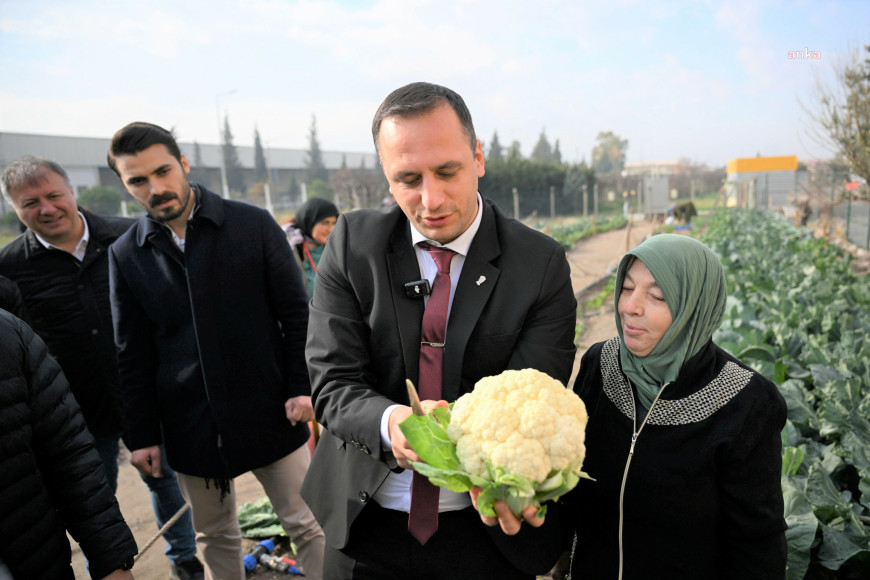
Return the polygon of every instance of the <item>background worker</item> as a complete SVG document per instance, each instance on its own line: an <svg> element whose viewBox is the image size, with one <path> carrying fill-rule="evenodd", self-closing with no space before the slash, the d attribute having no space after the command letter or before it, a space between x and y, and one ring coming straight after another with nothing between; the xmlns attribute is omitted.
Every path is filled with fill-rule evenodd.
<svg viewBox="0 0 870 580"><path fill-rule="evenodd" d="M313 294L315 276L318 264L329 236L336 223L339 213L337 207L331 202L322 198L311 198L302 204L298 209L293 221L284 227L306 279L309 296Z"/></svg>

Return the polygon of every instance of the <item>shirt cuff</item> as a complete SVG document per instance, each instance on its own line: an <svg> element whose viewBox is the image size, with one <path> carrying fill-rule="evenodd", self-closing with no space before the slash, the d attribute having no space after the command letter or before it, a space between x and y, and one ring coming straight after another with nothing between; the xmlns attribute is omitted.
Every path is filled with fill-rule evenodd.
<svg viewBox="0 0 870 580"><path fill-rule="evenodd" d="M380 433L382 445L385 450L392 450L391 440L389 432L389 418L394 409L403 406L401 405L395 404L388 407L383 413L380 424Z"/></svg>

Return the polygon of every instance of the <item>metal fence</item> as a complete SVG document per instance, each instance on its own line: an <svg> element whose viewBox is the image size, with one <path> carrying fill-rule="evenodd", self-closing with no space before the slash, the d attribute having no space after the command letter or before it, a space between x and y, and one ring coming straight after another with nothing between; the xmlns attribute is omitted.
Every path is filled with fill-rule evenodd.
<svg viewBox="0 0 870 580"><path fill-rule="evenodd" d="M843 236L853 244L861 248L870 249L870 202L866 201L847 201L839 203L832 208L832 216L843 224Z"/></svg>

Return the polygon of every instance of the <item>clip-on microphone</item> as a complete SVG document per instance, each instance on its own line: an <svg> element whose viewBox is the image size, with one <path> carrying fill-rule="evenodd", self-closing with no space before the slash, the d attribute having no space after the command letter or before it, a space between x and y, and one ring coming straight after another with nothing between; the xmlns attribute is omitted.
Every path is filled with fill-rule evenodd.
<svg viewBox="0 0 870 580"><path fill-rule="evenodd" d="M429 281L425 279L415 281L404 284L405 294L410 298L414 298L428 296L431 291L431 287Z"/></svg>

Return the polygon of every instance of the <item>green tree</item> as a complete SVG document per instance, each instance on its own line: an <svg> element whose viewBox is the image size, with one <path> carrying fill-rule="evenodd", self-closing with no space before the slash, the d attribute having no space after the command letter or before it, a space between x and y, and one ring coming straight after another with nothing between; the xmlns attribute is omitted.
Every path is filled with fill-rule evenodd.
<svg viewBox="0 0 870 580"><path fill-rule="evenodd" d="M501 208L511 214L513 207L513 188L517 189L520 202L520 212L524 217L536 211L539 215L550 215L550 191L553 186L558 193L556 203L556 212L560 214L574 213L573 200L567 203L563 194L563 190L567 166L544 162L538 162L527 159L518 159L513 161L487 166L486 174L480 179L479 188L483 195L493 200Z"/></svg>
<svg viewBox="0 0 870 580"><path fill-rule="evenodd" d="M112 216L116 215L120 212L120 208L123 197L122 193L113 187L107 186L95 186L82 192L77 199L77 204L81 207L99 215Z"/></svg>
<svg viewBox="0 0 870 580"><path fill-rule="evenodd" d="M15 230L16 236L20 229L21 223L14 211L9 211L1 216L0 217L0 233L4 230Z"/></svg>
<svg viewBox="0 0 870 580"><path fill-rule="evenodd" d="M558 139L557 139L554 146L552 154L552 161L557 164L562 164L562 155L560 149L560 144Z"/></svg>
<svg viewBox="0 0 870 580"><path fill-rule="evenodd" d="M194 149L193 154L193 162L191 166L191 170L189 176L190 181L201 183L205 183L207 174L207 170L203 165L201 148L198 142L194 140L193 145Z"/></svg>
<svg viewBox="0 0 870 580"><path fill-rule="evenodd" d="M499 163L503 161L503 154L501 145L498 138L497 131L495 131L488 152L487 163Z"/></svg>
<svg viewBox="0 0 870 580"><path fill-rule="evenodd" d="M545 130L542 129L539 139L534 147L530 156L530 160L541 162L551 162L553 153L552 148L546 136Z"/></svg>
<svg viewBox="0 0 870 580"><path fill-rule="evenodd" d="M592 152L592 167L596 173L604 175L615 175L620 173L624 167L626 154L629 142L621 138L610 131L599 133L596 139L597 143Z"/></svg>
<svg viewBox="0 0 870 580"><path fill-rule="evenodd" d="M583 199L584 187L587 194L587 209L590 213L594 208L593 198L595 178L593 170L587 166L585 161L580 163L571 165L568 167L564 182L563 195L571 207L572 212L579 213L583 211Z"/></svg>
<svg viewBox="0 0 870 580"><path fill-rule="evenodd" d="M870 183L870 45L866 45L863 51L855 49L847 61L834 65L834 85L829 87L824 85L820 80L817 84L817 102L814 110L806 109L817 126L811 133L816 139L826 144L832 144L836 150L847 162L852 173L856 174Z"/></svg>
<svg viewBox="0 0 870 580"><path fill-rule="evenodd" d="M299 198L299 187L298 182L296 176L296 172L290 172L290 178L287 189L285 194L291 201L296 202Z"/></svg>
<svg viewBox="0 0 870 580"><path fill-rule="evenodd" d="M233 191L240 192L244 190L244 180L241 163L238 156L238 152L233 142L233 137L228 120L228 116L225 116L222 150L228 188Z"/></svg>
<svg viewBox="0 0 870 580"><path fill-rule="evenodd" d="M316 179L306 186L306 193L307 199L318 197L331 200L333 197L333 191L327 183L319 179Z"/></svg>
<svg viewBox="0 0 870 580"><path fill-rule="evenodd" d="M523 158L521 151L521 146L519 141L513 140L509 148L506 158L508 162L514 163L522 160Z"/></svg>
<svg viewBox="0 0 870 580"><path fill-rule="evenodd" d="M255 125L254 138L254 181L260 183L268 180L268 170L265 156L259 132Z"/></svg>
<svg viewBox="0 0 870 580"><path fill-rule="evenodd" d="M322 154L317 134L316 119L312 114L312 122L310 127L308 139L309 145L305 161L306 177L309 183L313 185L315 180L319 180L325 183L328 179L328 173L323 161Z"/></svg>

